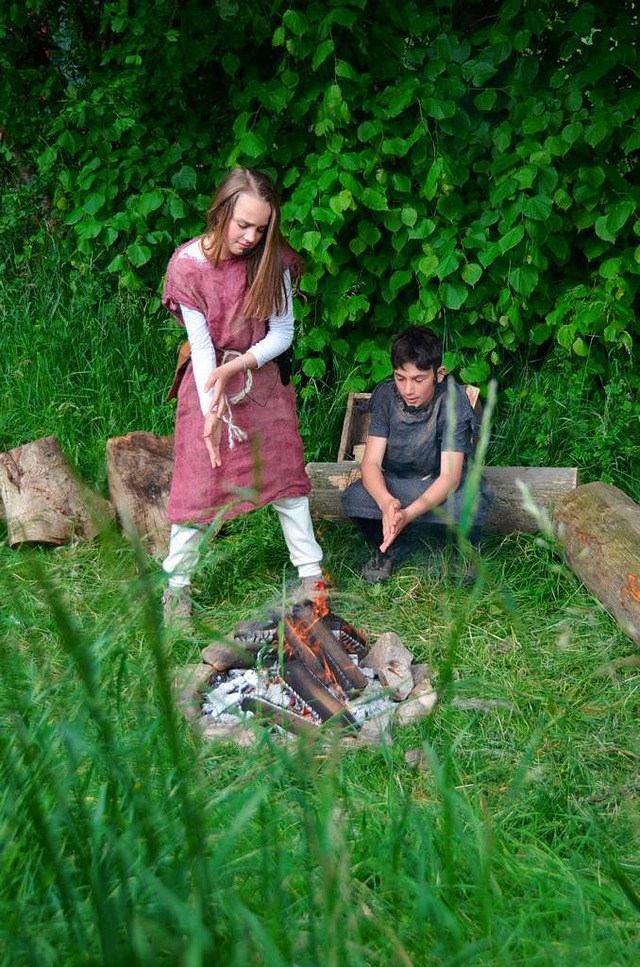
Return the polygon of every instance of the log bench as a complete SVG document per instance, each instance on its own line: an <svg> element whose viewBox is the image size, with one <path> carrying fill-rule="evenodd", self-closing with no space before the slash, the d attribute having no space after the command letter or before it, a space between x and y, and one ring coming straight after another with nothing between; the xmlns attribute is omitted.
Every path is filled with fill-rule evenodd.
<svg viewBox="0 0 640 967"><path fill-rule="evenodd" d="M497 533L520 531L535 532L539 527L537 519L525 508L518 482L525 486L535 504L549 513L559 498L578 487L579 477L578 468L556 468L521 466L506 467L486 467L483 472L494 497L487 519L487 529ZM341 506L341 495L348 485L360 477L360 461L363 453L370 422L370 414L365 407L371 393L351 393L348 397L337 462L310 462L306 468L312 484L310 497L311 513L315 519L339 519L344 517ZM480 414L479 389L468 385L465 390L473 408Z"/></svg>

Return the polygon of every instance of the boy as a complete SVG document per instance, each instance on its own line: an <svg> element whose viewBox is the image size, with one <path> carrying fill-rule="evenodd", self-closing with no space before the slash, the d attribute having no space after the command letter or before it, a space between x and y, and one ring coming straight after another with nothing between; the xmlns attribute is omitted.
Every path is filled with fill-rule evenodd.
<svg viewBox="0 0 640 967"><path fill-rule="evenodd" d="M375 552L362 573L368 583L379 583L387 580L398 560L406 554L409 535L445 536L449 528L460 521L462 488L468 457L472 454L479 423L462 387L452 381L455 400L453 427L448 417L447 385L440 341L427 327L411 326L394 339L390 353L394 376L376 387L370 400L371 422L361 467L362 479L349 486L342 496L343 511L361 530ZM491 497L482 483L470 535L471 544L477 541Z"/></svg>

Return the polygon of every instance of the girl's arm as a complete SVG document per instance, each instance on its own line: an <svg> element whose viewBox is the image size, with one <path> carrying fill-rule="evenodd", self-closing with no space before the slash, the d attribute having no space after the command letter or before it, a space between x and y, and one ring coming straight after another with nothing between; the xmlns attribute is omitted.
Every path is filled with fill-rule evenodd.
<svg viewBox="0 0 640 967"><path fill-rule="evenodd" d="M206 383L210 373L216 364L216 354L205 316L198 311L181 305L181 312L189 340L194 378L204 419L203 436L213 468L221 466L220 446L221 430L221 419L225 409L225 400L220 398L216 412L211 411L214 399L214 391L206 389Z"/></svg>
<svg viewBox="0 0 640 967"><path fill-rule="evenodd" d="M269 329L265 336L242 355L210 371L205 386L206 391L213 390L212 404L218 403L218 396L222 394L229 379L246 368L256 369L278 356L290 346L293 338L294 326L291 274L287 269L283 275L286 295L285 310L282 315L273 314L269 320Z"/></svg>

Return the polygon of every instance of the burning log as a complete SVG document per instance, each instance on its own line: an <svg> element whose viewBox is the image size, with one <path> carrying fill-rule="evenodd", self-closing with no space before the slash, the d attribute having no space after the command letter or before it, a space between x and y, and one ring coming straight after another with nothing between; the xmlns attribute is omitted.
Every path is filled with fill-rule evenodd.
<svg viewBox="0 0 640 967"><path fill-rule="evenodd" d="M312 606L302 605L295 609L295 616L303 625L312 645L322 654L342 687L347 694L364 689L368 683L368 679L352 661L324 622L324 618L319 618L315 613Z"/></svg>
<svg viewBox="0 0 640 967"><path fill-rule="evenodd" d="M284 663L283 674L285 681L290 687L318 716L324 722L334 718L339 725L357 728L356 720L343 703L336 698L302 661L296 660L291 660Z"/></svg>
<svg viewBox="0 0 640 967"><path fill-rule="evenodd" d="M240 704L241 710L252 712L257 718L276 725L285 730L301 735L316 734L317 727L314 723L293 712L287 710L264 699L250 698L246 697L241 700Z"/></svg>
<svg viewBox="0 0 640 967"><path fill-rule="evenodd" d="M299 631L299 623L289 616L285 616L283 621L285 641L295 656L325 687L330 688L335 684L335 679L326 663L322 661L307 642L303 636L306 630L303 626Z"/></svg>
<svg viewBox="0 0 640 967"><path fill-rule="evenodd" d="M347 652L361 654L366 650L368 643L366 636L352 624L346 621L340 616L330 610L323 617L323 621L332 633L337 633L339 640Z"/></svg>

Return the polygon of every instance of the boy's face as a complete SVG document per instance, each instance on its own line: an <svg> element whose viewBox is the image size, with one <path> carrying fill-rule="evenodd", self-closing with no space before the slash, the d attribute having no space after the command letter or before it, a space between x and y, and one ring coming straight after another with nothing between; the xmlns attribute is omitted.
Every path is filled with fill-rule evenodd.
<svg viewBox="0 0 640 967"><path fill-rule="evenodd" d="M425 405L431 401L435 393L436 385L444 379L446 372L445 367L440 367L437 371L433 369L425 370L418 369L413 363L406 363L394 370L394 379L396 387L404 402L411 407L419 407Z"/></svg>

